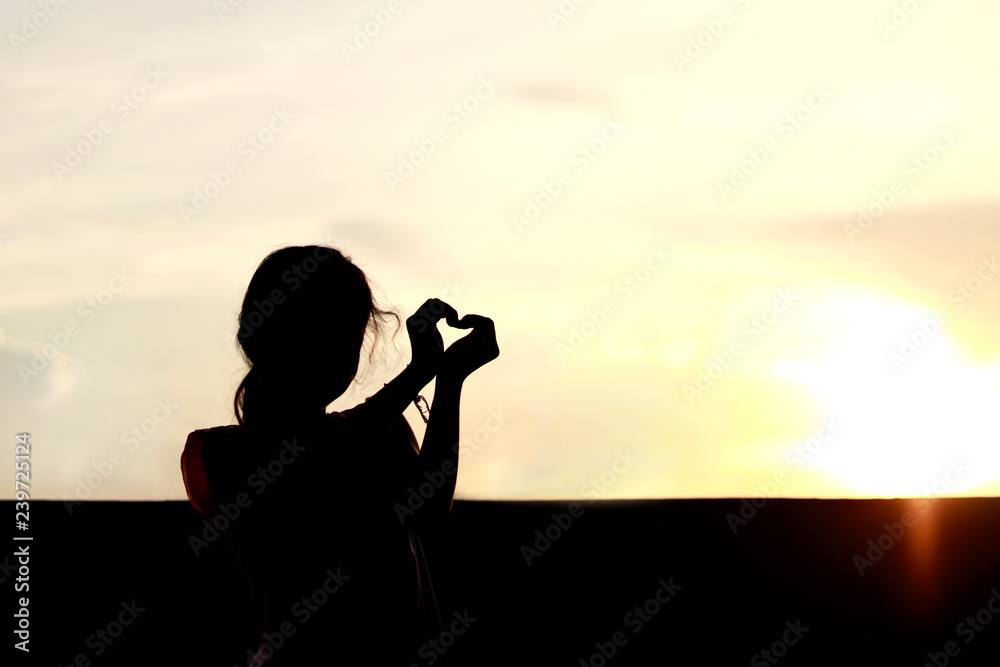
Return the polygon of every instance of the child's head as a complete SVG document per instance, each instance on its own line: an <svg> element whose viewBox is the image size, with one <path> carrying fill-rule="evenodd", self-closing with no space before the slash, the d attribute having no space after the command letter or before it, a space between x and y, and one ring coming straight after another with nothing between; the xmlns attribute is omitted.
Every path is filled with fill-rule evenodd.
<svg viewBox="0 0 1000 667"><path fill-rule="evenodd" d="M307 402L302 408L324 407L345 391L357 374L361 350L368 332L376 342L390 316L399 319L394 313L382 309L375 302L364 272L336 249L324 246L293 246L274 251L263 260L250 281L241 309L237 342L251 369L237 390L233 408L240 423L252 412L260 409L258 390L262 383L271 384L271 395Z"/></svg>

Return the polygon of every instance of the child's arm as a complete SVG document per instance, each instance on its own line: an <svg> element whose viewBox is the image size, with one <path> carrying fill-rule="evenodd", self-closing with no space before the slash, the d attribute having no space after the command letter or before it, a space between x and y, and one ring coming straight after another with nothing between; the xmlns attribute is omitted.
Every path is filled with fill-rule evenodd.
<svg viewBox="0 0 1000 667"><path fill-rule="evenodd" d="M460 396L465 379L475 370L499 356L499 349L496 341L494 323L488 318L476 315L468 315L453 325L459 328L473 328L472 332L451 345L443 356L440 373L437 378L431 412L411 483L411 488L421 487L429 481L435 490L429 497L425 497L418 523L432 526L441 522L450 514L457 480L459 453L459 432Z"/></svg>
<svg viewBox="0 0 1000 667"><path fill-rule="evenodd" d="M438 320L446 319L450 322L457 322L457 313L451 306L437 299L429 299L405 322L411 343L412 353L412 362L381 390L351 411L349 417L352 425L367 433L382 433L392 424L408 405L436 374L443 354L443 341L436 327Z"/></svg>
<svg viewBox="0 0 1000 667"><path fill-rule="evenodd" d="M362 403L346 412L352 426L359 428L360 432L381 433L393 424L407 406L428 383L433 376L409 365L375 394Z"/></svg>

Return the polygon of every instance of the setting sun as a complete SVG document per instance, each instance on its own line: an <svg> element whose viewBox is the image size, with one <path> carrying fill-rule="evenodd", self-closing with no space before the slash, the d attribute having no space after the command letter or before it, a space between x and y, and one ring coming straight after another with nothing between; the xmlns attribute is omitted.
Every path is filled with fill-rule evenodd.
<svg viewBox="0 0 1000 667"><path fill-rule="evenodd" d="M775 374L806 389L816 399L818 412L834 416L843 425L834 445L811 461L809 466L833 476L862 495L886 496L945 495L975 494L977 487L1000 478L997 407L1000 403L1000 378L997 363L976 364L963 357L961 344L948 333L947 314L931 312L886 298L853 296L818 306L815 323L828 329L812 360L779 360L775 365Z"/></svg>
<svg viewBox="0 0 1000 667"><path fill-rule="evenodd" d="M168 9L71 8L51 18L32 3L8 3L11 50L0 68L10 88L0 233L0 278L12 288L0 295L0 420L32 424L34 438L59 445L39 449L37 494L62 501L184 498L176 462L188 432L234 421L233 398L247 366L234 344L238 308L255 266L278 247L324 243L344 251L371 279L380 297L405 320L430 297L494 320L502 357L476 376L462 402L463 463L455 497L472 500L583 499L620 456L637 460L602 489L600 498L860 498L920 494L1000 496L997 407L1000 403L1000 265L989 252L1000 246L994 161L1000 141L995 80L997 3L908 3L920 12L893 17L895 3L845 2L832 11L794 2L654 3L602 7L552 1L544 6L516 3L415 5L379 24L383 3L312 3L292 9L261 3L170 4ZM348 410L376 393L412 360L405 327L362 358L362 373L327 409ZM405 415L422 438L422 415L411 405ZM69 15L79 12L97 27L81 31Z"/></svg>

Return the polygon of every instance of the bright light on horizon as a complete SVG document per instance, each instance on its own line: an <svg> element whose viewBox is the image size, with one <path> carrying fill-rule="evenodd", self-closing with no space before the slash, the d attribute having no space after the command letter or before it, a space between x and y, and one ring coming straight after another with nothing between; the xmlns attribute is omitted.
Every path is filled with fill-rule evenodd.
<svg viewBox="0 0 1000 667"><path fill-rule="evenodd" d="M430 296L495 319L502 356L468 380L462 402L463 459L457 496L472 499L723 497L775 494L793 497L875 497L924 493L1000 495L997 409L1000 365L999 192L992 166L1000 150L997 3L923 4L901 24L887 26L894 4L852 0L821 9L793 2L587 4L558 19L558 3L409 4L356 45L380 2L280 6L245 2L220 15L210 3L63 5L29 36L21 34L40 12L37 1L4 2L0 20L14 36L0 67L6 85L0 220L0 421L37 442L33 487L37 498L180 499L184 493L177 462L188 431L234 422L231 397L244 369L232 345L237 310L255 265L277 246L326 242L354 257L404 319ZM401 333L333 409L347 408L377 391L410 357ZM413 408L406 413L419 436L423 424ZM948 321L920 327L940 309ZM99 475L117 451L111 475ZM715 24L724 7L734 20Z"/></svg>

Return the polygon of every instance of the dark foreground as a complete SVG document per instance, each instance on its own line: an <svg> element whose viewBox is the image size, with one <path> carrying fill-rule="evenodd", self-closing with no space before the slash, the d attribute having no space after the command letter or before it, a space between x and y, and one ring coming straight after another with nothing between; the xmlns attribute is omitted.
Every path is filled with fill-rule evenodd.
<svg viewBox="0 0 1000 667"><path fill-rule="evenodd" d="M951 499L932 502L770 500L743 524L735 521L742 507L739 500L609 501L574 505L564 502L456 502L449 536L430 553L444 623L455 620L456 637L447 636L453 665L791 665L996 665L1000 656L1000 499ZM255 649L241 576L223 539L208 542L196 557L188 536L204 534L202 519L184 502L87 502L68 512L62 502L31 503L29 592L14 592L19 567L13 551L26 543L9 541L0 559L0 577L8 606L4 664L87 665L247 665L247 649ZM14 648L16 598L29 596L31 660ZM413 664L441 664L430 646ZM3 502L3 511L13 525L14 503Z"/></svg>

